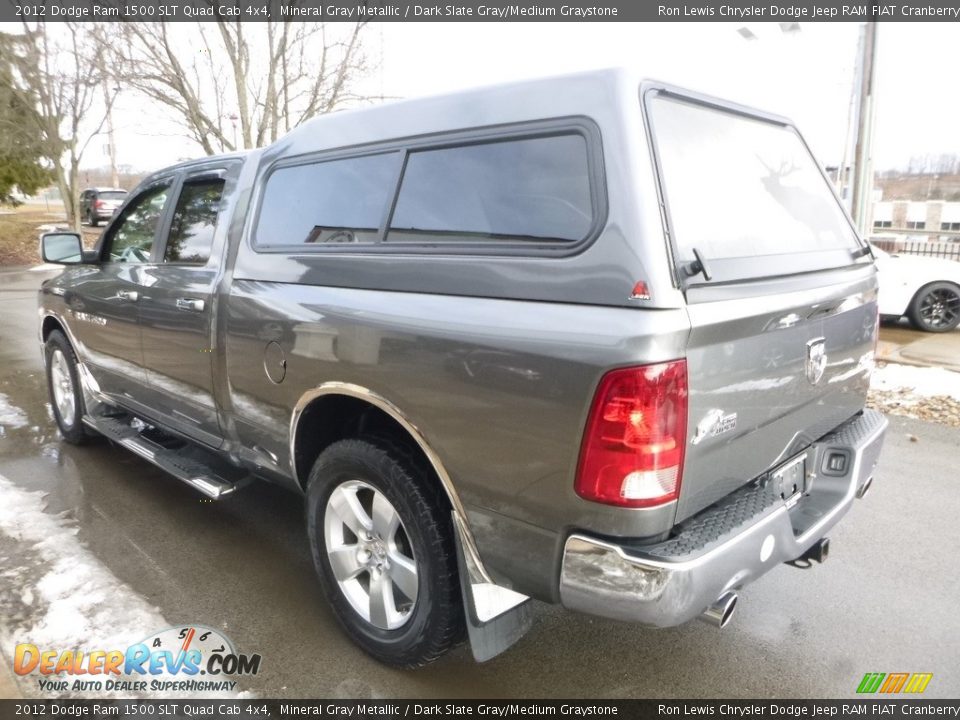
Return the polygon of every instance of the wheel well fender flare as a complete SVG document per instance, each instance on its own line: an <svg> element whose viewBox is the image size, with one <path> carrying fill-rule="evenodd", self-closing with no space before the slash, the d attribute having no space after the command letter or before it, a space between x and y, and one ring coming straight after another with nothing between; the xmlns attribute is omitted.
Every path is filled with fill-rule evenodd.
<svg viewBox="0 0 960 720"><path fill-rule="evenodd" d="M466 544L479 562L479 558L473 538L468 526L465 509L448 472L443 463L419 429L396 405L377 393L365 387L353 383L337 382L326 382L304 393L297 402L292 413L289 428L289 459L290 471L295 482L302 487L304 481L297 466L298 425L306 410L316 401L322 398L332 396L343 396L362 401L383 412L397 423L423 454L438 479L454 513L456 530L465 536ZM489 580L489 576L480 564L480 572Z"/></svg>

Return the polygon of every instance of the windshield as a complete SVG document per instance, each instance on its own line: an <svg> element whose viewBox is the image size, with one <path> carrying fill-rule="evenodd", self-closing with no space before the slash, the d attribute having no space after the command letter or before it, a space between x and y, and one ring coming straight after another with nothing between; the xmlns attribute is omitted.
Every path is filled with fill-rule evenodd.
<svg viewBox="0 0 960 720"><path fill-rule="evenodd" d="M117 200L121 201L126 198L127 193L124 191L103 191L98 194L99 199L104 200Z"/></svg>
<svg viewBox="0 0 960 720"><path fill-rule="evenodd" d="M845 257L845 263L853 262L849 252L861 246L841 207L804 143L792 128L772 122L661 95L651 101L650 108L672 231L680 262L693 261L695 248L706 261L741 260L739 272L726 262L726 275L743 277L783 273L783 262L770 262L770 257L811 253L801 269L816 269L837 265L837 257ZM765 269L756 260L767 258ZM812 255L827 253L817 261Z"/></svg>

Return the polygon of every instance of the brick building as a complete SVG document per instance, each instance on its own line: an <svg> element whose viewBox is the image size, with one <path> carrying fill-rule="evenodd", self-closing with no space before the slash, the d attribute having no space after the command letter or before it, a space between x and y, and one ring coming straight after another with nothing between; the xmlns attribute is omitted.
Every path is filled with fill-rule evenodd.
<svg viewBox="0 0 960 720"><path fill-rule="evenodd" d="M893 200L875 202L873 206L873 216L872 227L874 233L907 235L914 239L925 239L929 241L949 241L960 242L960 202L950 202L939 200L919 201Z"/></svg>

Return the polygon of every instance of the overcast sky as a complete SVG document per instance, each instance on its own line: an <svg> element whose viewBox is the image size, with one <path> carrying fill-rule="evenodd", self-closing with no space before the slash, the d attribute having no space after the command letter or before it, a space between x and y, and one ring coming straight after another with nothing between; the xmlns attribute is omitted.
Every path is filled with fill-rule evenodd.
<svg viewBox="0 0 960 720"><path fill-rule="evenodd" d="M557 23L372 23L367 40L372 54L382 56L381 69L365 81L367 93L399 97L411 97L522 78L618 65L636 67L642 74L787 115L798 123L823 165L838 165L843 156L859 32L859 23L802 23L800 32L782 33L777 23L748 23L755 40L743 39L736 23ZM912 155L960 153L960 95L955 90L960 62L960 24L944 23L882 23L878 35L878 103L873 165L879 169L905 165ZM176 131L143 120L151 115L143 101L123 93L116 117L119 163L150 170L200 153L198 146L172 136L157 135ZM103 142L93 142L84 166L107 165Z"/></svg>

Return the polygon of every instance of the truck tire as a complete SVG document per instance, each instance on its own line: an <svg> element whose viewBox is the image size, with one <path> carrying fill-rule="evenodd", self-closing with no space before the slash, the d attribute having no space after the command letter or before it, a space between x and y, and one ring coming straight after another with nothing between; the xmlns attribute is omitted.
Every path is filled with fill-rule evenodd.
<svg viewBox="0 0 960 720"><path fill-rule="evenodd" d="M416 668L439 658L458 643L465 633L451 516L428 470L409 452L387 438L338 440L320 454L309 475L307 490L307 526L315 568L336 617L352 640L377 660L396 667Z"/></svg>
<svg viewBox="0 0 960 720"><path fill-rule="evenodd" d="M89 225L92 227L97 227L99 222L97 218L92 209L88 211L87 216Z"/></svg>
<svg viewBox="0 0 960 720"><path fill-rule="evenodd" d="M55 330L50 333L44 347L46 372L49 395L54 416L60 432L66 442L77 445L83 444L98 436L83 424L82 420L85 410L83 394L78 372L76 355L68 340L61 331Z"/></svg>
<svg viewBox="0 0 960 720"><path fill-rule="evenodd" d="M944 281L931 283L923 287L916 293L909 306L907 314L911 322L917 329L928 332L947 332L956 328L960 322L960 287L953 283Z"/></svg>

